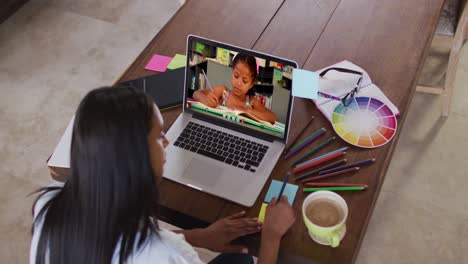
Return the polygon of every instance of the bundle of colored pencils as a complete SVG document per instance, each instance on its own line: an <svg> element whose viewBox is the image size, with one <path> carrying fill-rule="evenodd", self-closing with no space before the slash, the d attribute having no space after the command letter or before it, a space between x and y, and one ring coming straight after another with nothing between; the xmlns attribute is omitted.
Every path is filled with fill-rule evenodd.
<svg viewBox="0 0 468 264"><path fill-rule="evenodd" d="M339 191L348 191L363 190L367 188L367 185L361 184L335 183L328 182L326 183L318 183L314 181L326 179L340 175L355 172L360 170L360 167L374 162L376 159L369 159L346 165L338 166L346 162L346 158L323 167L296 177L296 182L300 181L304 186L303 192L310 192L322 190ZM343 156L339 154L341 149L339 149L327 154L323 155L308 163L311 168L313 166L309 164L320 164L320 161L326 162L332 159L336 156Z"/></svg>

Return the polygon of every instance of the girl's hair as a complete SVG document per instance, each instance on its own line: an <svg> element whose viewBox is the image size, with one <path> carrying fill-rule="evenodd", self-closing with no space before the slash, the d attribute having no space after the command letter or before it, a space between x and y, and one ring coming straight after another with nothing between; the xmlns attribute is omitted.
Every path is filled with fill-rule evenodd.
<svg viewBox="0 0 468 264"><path fill-rule="evenodd" d="M158 191L152 169L149 148L148 135L151 129L154 112L154 103L151 98L142 93L130 88L118 87L104 87L89 92L80 103L75 116L71 148L71 174L57 194L45 204L34 221L33 228L42 216L44 220L37 248L36 263L111 263L114 251L118 252L120 263L124 262L134 250L140 248L151 235L158 234L157 218L158 214ZM48 187L38 190L42 192L36 202L46 193L57 190L57 187ZM120 248L115 247L120 241Z"/></svg>
<svg viewBox="0 0 468 264"><path fill-rule="evenodd" d="M254 83L257 77L257 64L256 60L254 56L247 55L239 53L234 57L232 64L233 69L237 64L239 62L245 63L248 67L252 75L252 79Z"/></svg>

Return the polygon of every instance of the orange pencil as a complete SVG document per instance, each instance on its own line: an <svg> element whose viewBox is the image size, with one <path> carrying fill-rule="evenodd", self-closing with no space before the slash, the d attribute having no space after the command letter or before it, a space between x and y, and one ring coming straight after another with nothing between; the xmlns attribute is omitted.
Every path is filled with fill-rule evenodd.
<svg viewBox="0 0 468 264"><path fill-rule="evenodd" d="M307 187L342 187L357 186L365 188L369 187L368 186L364 184L360 184L336 183L322 183L308 182L303 184Z"/></svg>
<svg viewBox="0 0 468 264"><path fill-rule="evenodd" d="M304 165L299 167L295 167L293 170L294 173L296 173L312 168L316 166L324 163L334 159L342 156L346 154L346 152L338 152L331 155L327 156L323 158L310 163Z"/></svg>
<svg viewBox="0 0 468 264"><path fill-rule="evenodd" d="M359 167L355 167L351 168L335 172L319 176L308 179L302 181L302 183L305 183L314 181L331 177L347 173L351 172L355 172L359 170L361 168Z"/></svg>

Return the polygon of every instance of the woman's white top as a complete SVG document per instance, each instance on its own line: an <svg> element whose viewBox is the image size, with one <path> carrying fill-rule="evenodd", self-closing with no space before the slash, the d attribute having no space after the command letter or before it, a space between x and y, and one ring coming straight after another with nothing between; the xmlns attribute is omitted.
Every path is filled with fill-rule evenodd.
<svg viewBox="0 0 468 264"><path fill-rule="evenodd" d="M130 255L126 263L138 264L143 263L180 264L203 263L200 259L197 253L191 245L186 242L184 235L175 233L166 229L162 229L158 232L160 237L154 235L148 238L147 243L145 243L137 250ZM30 264L34 264L35 262L37 247L44 219L42 217L35 226L31 244L30 257ZM37 202L34 209L34 219L36 219L37 215L47 201L48 201L55 195L57 191L52 191L42 196ZM118 242L112 261L112 263L119 263L119 256L118 252L120 248L120 242Z"/></svg>

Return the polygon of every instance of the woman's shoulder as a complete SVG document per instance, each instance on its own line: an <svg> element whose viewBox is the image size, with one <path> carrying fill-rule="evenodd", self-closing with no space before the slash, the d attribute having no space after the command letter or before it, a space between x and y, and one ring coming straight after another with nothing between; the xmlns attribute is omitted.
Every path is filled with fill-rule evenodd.
<svg viewBox="0 0 468 264"><path fill-rule="evenodd" d="M46 187L40 189L39 192L38 196L33 206L33 215L35 219L39 213L45 205L48 202L54 197L55 197L64 185L63 183L54 181Z"/></svg>

